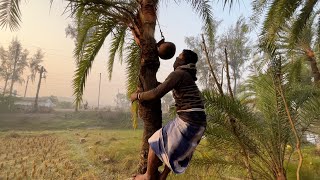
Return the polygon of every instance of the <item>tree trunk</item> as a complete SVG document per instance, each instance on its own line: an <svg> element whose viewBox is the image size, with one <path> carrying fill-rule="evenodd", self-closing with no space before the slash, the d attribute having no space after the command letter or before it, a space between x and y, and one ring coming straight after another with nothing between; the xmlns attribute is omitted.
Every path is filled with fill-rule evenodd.
<svg viewBox="0 0 320 180"><path fill-rule="evenodd" d="M234 71L234 84L233 91L233 95L236 96L237 86L237 77Z"/></svg>
<svg viewBox="0 0 320 180"><path fill-rule="evenodd" d="M5 96L5 92L6 90L9 77L8 76L5 80L5 85L3 91L3 96Z"/></svg>
<svg viewBox="0 0 320 180"><path fill-rule="evenodd" d="M141 26L140 32L142 36L139 38L141 50L141 58L140 65L141 65L139 78L140 80L139 88L144 91L148 91L158 86L158 82L156 78L156 74L160 65L157 49L156 41L154 38L154 34L156 22L156 8L158 1L154 0L142 0L141 5L140 17L142 28ZM161 128L162 124L161 100L157 98L157 100L145 102L141 102L139 105L139 117L143 120L144 124L144 129L140 154L140 160L138 172L141 173L145 173L147 168L147 160L149 147L148 140L151 135L156 131Z"/></svg>
<svg viewBox="0 0 320 180"><path fill-rule="evenodd" d="M315 56L313 50L312 51L310 47L309 49L306 49L305 51L308 58L308 60L310 63L312 73L314 78L314 82L317 83L319 83L320 81L320 72L317 66L317 64Z"/></svg>
<svg viewBox="0 0 320 180"><path fill-rule="evenodd" d="M42 75L44 71L44 67L42 65L40 72L39 71L40 76L39 74L39 80L38 84L37 91L35 99L34 108L34 112L37 112L38 110L38 99L40 87L41 85Z"/></svg>
<svg viewBox="0 0 320 180"><path fill-rule="evenodd" d="M284 173L283 172L279 172L277 175L276 179L279 180L286 180L287 179Z"/></svg>
<svg viewBox="0 0 320 180"><path fill-rule="evenodd" d="M27 88L28 88L29 77L28 75L27 80L24 94L24 97L26 97Z"/></svg>

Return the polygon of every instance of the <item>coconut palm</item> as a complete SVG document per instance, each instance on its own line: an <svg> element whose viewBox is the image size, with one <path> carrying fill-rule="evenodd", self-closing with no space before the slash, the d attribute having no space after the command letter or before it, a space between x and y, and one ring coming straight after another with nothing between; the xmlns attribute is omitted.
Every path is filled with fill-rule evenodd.
<svg viewBox="0 0 320 180"><path fill-rule="evenodd" d="M74 78L73 83L76 107L81 103L87 77L94 61L95 57L101 48L107 37L111 38L109 53L108 69L111 78L116 52L122 61L123 53L127 53L126 59L128 80L128 93L133 92L138 84L140 90L146 91L156 87L159 84L156 78L156 74L160 65L157 50L157 43L154 37L159 3L162 1L154 0L138 0L134 1L122 0L100 0L102 1L90 0L83 1L75 0L68 0L71 13L77 23L77 41L75 51L75 55L77 62L77 68ZM158 129L162 126L161 104L160 99L153 102L144 102L139 104L139 114L144 122L143 144L141 150L141 155L140 172L143 173L146 169L146 162L148 151L148 146L147 139ZM8 27L13 30L18 28L18 24L20 20L19 0L5 0L0 2L0 26L4 27ZM204 0L186 0L201 17L205 24L206 31L212 34L212 15L210 1ZM175 3L183 2L179 0Z"/></svg>

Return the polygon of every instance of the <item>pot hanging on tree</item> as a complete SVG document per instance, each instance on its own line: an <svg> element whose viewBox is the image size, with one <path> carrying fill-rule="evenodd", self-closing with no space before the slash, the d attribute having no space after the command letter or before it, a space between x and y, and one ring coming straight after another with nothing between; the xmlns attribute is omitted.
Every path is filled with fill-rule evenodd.
<svg viewBox="0 0 320 180"><path fill-rule="evenodd" d="M166 60L170 59L175 55L176 47L174 43L170 42L165 42L165 39L161 39L157 44L158 48L158 55L161 59Z"/></svg>

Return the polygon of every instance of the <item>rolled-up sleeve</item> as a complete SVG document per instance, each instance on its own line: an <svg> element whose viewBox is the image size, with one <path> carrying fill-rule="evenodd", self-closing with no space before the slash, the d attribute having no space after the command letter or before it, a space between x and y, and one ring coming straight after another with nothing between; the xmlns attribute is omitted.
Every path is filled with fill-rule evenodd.
<svg viewBox="0 0 320 180"><path fill-rule="evenodd" d="M173 71L173 72L169 74L169 75L163 83L158 85L157 87L151 90L144 92L140 93L140 100L145 101L162 98L162 97L174 88L180 81L183 74L181 72L177 71Z"/></svg>

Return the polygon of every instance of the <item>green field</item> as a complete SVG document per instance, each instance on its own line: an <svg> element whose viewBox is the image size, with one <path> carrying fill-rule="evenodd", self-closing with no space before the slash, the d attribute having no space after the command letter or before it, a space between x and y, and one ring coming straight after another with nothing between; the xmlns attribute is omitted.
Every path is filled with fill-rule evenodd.
<svg viewBox="0 0 320 180"><path fill-rule="evenodd" d="M142 131L141 129L134 130L131 128L130 115L126 113L104 112L81 112L77 113L69 112L56 112L49 114L0 114L0 179L91 179L100 179L104 180L121 179L129 179L135 172L139 158L139 149L141 141ZM226 174L217 174L217 170L210 164L206 164L200 163L204 153L207 155L211 153L206 144L206 140L202 140L195 154L192 163L184 175L177 175L171 174L168 179L234 179ZM303 152L307 152L302 172L303 179L320 179L320 159L319 155L314 154L314 148L305 148ZM288 173L288 179L294 179L295 169L295 165L290 165ZM294 163L297 157L292 157Z"/></svg>
<svg viewBox="0 0 320 180"><path fill-rule="evenodd" d="M129 179L135 172L139 159L139 150L141 142L142 133L141 129L134 130L131 128L130 115L124 113L104 112L82 112L78 113L66 112L56 112L49 114L0 114L0 179L88 179ZM199 166L196 163L191 165L186 174L177 176L171 175L169 179L185 179L186 177L194 179L212 179L206 168Z"/></svg>

